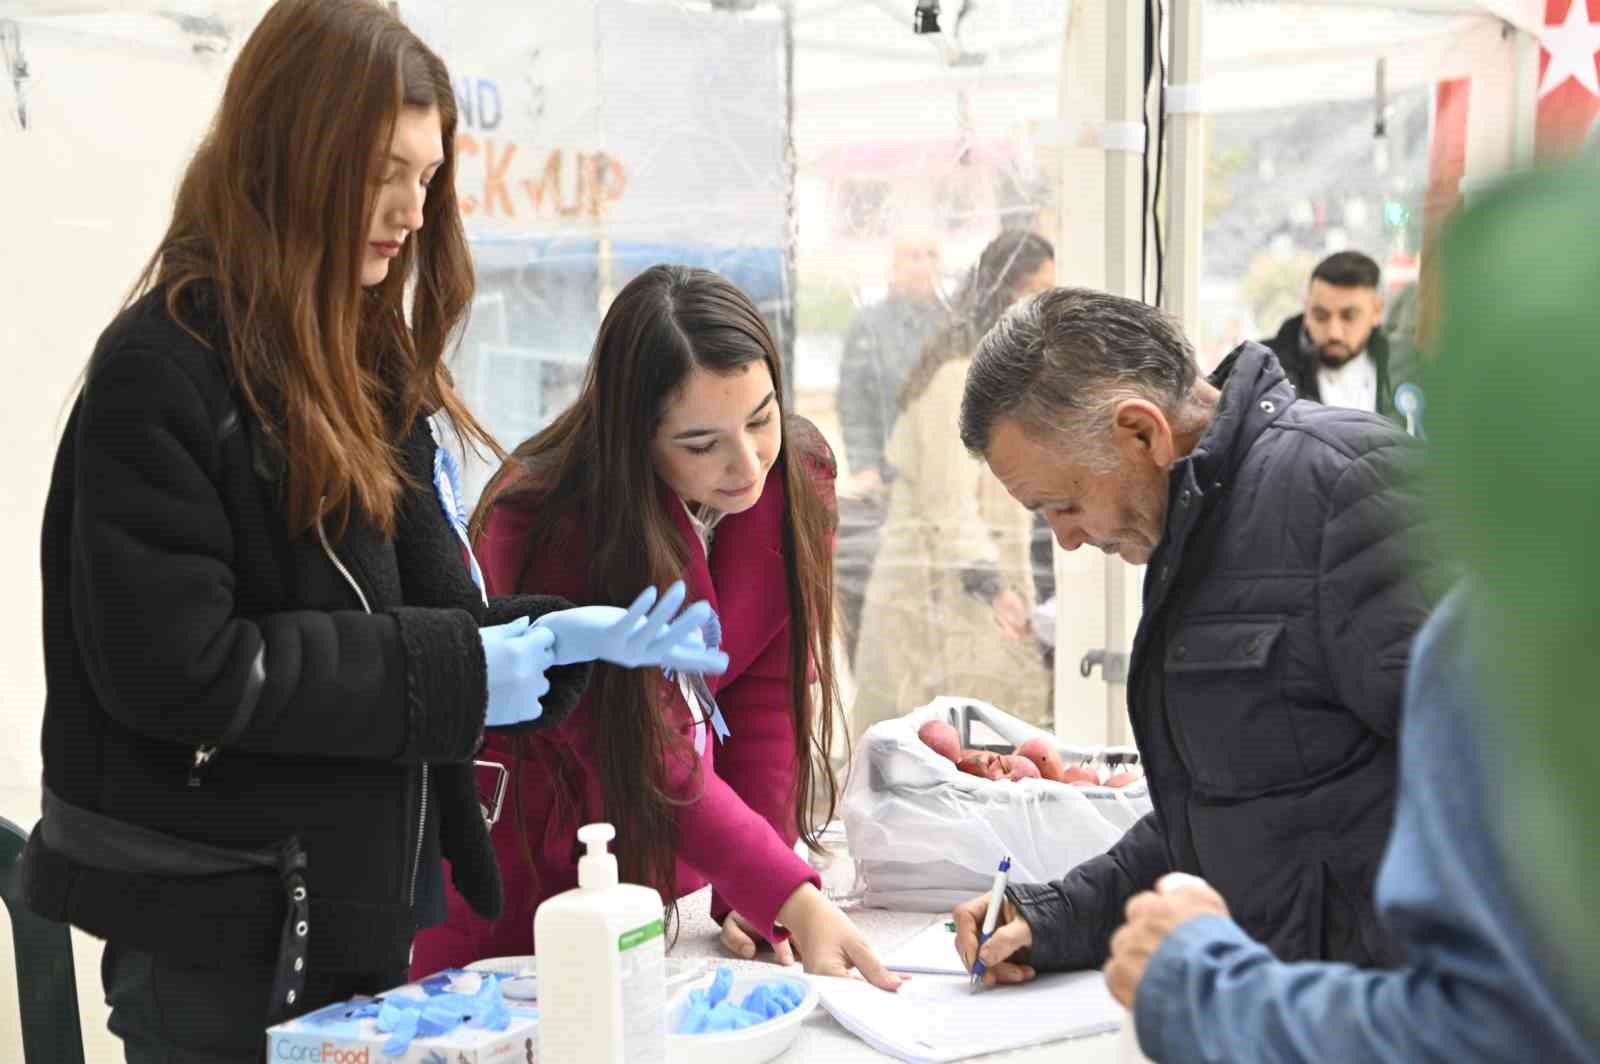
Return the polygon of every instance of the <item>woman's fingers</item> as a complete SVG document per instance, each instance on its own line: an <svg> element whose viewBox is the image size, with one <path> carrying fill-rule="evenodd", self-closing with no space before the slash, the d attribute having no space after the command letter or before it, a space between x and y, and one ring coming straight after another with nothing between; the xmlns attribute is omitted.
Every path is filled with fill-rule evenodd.
<svg viewBox="0 0 1600 1064"><path fill-rule="evenodd" d="M883 990L896 991L904 981L903 977L889 970L863 940L858 938L845 943L846 958L869 983Z"/></svg>
<svg viewBox="0 0 1600 1064"><path fill-rule="evenodd" d="M746 932L737 914L730 913L723 922L720 937L723 946L731 955L745 959L753 959L756 954L756 945L751 935Z"/></svg>

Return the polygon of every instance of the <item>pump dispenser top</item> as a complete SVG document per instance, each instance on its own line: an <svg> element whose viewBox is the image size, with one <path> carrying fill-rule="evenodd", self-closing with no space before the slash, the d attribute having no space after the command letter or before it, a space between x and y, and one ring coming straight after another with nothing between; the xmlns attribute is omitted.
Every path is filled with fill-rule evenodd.
<svg viewBox="0 0 1600 1064"><path fill-rule="evenodd" d="M607 845L616 835L615 828L610 823L592 823L580 827L577 833L578 841L586 846L586 853L580 857L578 864L578 886L583 889L605 888L617 885L619 877L617 858L607 850Z"/></svg>

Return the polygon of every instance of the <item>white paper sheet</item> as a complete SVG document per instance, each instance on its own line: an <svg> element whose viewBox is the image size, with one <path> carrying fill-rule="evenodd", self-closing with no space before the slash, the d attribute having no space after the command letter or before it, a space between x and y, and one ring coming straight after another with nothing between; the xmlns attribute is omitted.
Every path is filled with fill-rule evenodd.
<svg viewBox="0 0 1600 1064"><path fill-rule="evenodd" d="M962 975L966 974L955 948L955 933L953 921L948 917L942 917L886 952L883 959L887 967L896 972L919 974Z"/></svg>
<svg viewBox="0 0 1600 1064"><path fill-rule="evenodd" d="M1100 971L1045 974L1030 983L970 991L966 977L918 976L903 984L897 993L884 992L857 978L814 977L823 1005L840 1024L874 1048L912 1064L943 1064L976 1056L1117 1030L1126 1015L1107 990Z"/></svg>

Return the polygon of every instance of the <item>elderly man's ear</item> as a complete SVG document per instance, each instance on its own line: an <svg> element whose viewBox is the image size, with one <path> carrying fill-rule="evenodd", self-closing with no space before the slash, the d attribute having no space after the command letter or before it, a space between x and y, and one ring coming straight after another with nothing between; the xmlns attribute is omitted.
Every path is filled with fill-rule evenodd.
<svg viewBox="0 0 1600 1064"><path fill-rule="evenodd" d="M1143 398L1129 398L1119 402L1114 411L1113 438L1115 448L1125 461L1153 463L1157 468L1166 469L1173 464L1177 457L1171 425L1158 406Z"/></svg>

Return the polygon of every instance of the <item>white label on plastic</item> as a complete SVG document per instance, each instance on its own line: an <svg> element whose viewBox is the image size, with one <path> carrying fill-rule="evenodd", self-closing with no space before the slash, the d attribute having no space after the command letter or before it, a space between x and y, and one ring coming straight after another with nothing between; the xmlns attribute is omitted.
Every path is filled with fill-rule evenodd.
<svg viewBox="0 0 1600 1064"><path fill-rule="evenodd" d="M623 933L618 940L624 1037L623 1041L624 1059L630 1064L666 1064L664 927L660 919Z"/></svg>

